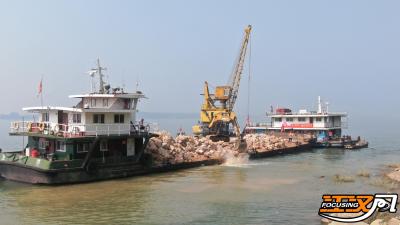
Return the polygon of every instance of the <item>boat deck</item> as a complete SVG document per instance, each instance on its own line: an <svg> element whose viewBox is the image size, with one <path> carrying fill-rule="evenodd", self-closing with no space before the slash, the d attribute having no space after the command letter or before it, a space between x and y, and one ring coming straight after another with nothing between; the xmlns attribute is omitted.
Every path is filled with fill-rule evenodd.
<svg viewBox="0 0 400 225"><path fill-rule="evenodd" d="M150 131L150 124L143 125L125 124L98 124L76 125L70 125L53 123L45 122L39 122L19 121L17 122L11 122L10 133L11 136L31 136L47 138L91 138L101 136L127 136L144 137L149 135Z"/></svg>

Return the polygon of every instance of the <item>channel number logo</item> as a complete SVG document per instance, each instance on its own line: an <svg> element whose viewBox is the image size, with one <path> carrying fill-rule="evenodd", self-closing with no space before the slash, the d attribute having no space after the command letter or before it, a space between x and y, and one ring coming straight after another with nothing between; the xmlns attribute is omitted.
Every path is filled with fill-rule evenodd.
<svg viewBox="0 0 400 225"><path fill-rule="evenodd" d="M396 206L398 198L398 194L377 194L373 195L322 195L322 201L321 206L318 214L323 217L335 221L342 222L346 222L350 223L362 221L370 217L377 209L379 213L380 212L387 212L394 213L397 211ZM341 213L345 213L348 215L354 214L354 217L340 217Z"/></svg>

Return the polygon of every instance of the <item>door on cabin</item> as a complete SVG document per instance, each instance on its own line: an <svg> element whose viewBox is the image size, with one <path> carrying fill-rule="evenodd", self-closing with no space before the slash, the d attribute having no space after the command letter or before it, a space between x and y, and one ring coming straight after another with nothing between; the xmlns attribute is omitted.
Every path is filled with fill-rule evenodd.
<svg viewBox="0 0 400 225"><path fill-rule="evenodd" d="M67 130L68 120L68 113L64 113L61 109L59 112L58 110L58 119L59 129L63 131Z"/></svg>
<svg viewBox="0 0 400 225"><path fill-rule="evenodd" d="M127 141L127 154L128 158L130 156L134 156L135 154L135 138L128 138Z"/></svg>

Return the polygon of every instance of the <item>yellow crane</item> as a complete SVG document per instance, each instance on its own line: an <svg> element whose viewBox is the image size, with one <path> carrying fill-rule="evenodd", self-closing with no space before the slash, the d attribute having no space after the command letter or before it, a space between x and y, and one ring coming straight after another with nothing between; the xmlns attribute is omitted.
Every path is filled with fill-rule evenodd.
<svg viewBox="0 0 400 225"><path fill-rule="evenodd" d="M214 93L210 93L210 92L207 80L204 85L203 95L204 97L204 102L201 107L199 124L192 127L193 135L203 135L201 136L211 135L211 140L216 141L222 140L228 142L231 136L236 136L241 141L240 128L237 119L236 113L233 110L237 98L246 55L247 47L250 39L251 25L248 25L244 31L244 36L241 45L238 58L233 71L226 86L217 86ZM230 128L232 124L233 133Z"/></svg>

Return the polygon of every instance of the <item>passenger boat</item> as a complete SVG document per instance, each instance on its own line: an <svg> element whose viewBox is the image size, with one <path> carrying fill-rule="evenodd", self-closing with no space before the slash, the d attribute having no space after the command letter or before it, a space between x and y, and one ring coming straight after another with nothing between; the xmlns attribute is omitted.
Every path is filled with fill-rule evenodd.
<svg viewBox="0 0 400 225"><path fill-rule="evenodd" d="M23 108L23 110L34 114L36 119L29 121L16 121L11 123L10 135L28 137L26 148L16 151L0 153L0 175L5 178L16 181L39 184L56 184L75 183L126 177L148 172L151 161L151 157L143 152L150 138L156 135L150 132L150 127L142 122L136 122L137 105L140 99L146 98L144 94L139 91L127 93L121 88L113 88L104 81L103 69L98 59L96 68L89 71L92 78L92 90L89 94L71 95L70 98L78 99L78 103L72 107L62 107L44 106ZM97 75L99 83L94 82Z"/></svg>

